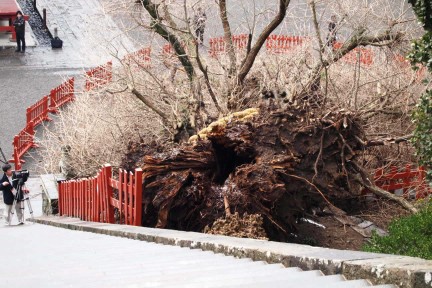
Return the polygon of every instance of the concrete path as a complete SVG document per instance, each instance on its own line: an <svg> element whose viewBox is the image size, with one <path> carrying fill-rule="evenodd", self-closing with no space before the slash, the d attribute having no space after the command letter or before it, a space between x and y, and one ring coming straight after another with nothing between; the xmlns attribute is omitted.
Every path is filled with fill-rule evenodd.
<svg viewBox="0 0 432 288"><path fill-rule="evenodd" d="M285 268L280 264L267 264L263 262L254 262L249 259L240 259L211 252L145 242L85 232L73 231L37 224L28 224L21 226L0 228L0 247L11 247L2 251L3 264L0 273L1 285L8 288L31 287L163 287L328 287L366 287L370 284L364 280L345 281L344 277L340 275L324 276L319 270L303 272L297 268Z"/></svg>

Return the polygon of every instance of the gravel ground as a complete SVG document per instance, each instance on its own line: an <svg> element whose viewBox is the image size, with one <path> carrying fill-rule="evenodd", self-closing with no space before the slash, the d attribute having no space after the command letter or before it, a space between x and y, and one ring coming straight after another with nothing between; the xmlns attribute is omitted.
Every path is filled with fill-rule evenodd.
<svg viewBox="0 0 432 288"><path fill-rule="evenodd" d="M33 5L27 1L25 0L17 0L18 3L23 11L24 15L30 15L30 18L28 22L34 33L40 46L49 46L51 43L51 36L48 30L43 29L43 23L42 19L40 15L36 10L35 12Z"/></svg>

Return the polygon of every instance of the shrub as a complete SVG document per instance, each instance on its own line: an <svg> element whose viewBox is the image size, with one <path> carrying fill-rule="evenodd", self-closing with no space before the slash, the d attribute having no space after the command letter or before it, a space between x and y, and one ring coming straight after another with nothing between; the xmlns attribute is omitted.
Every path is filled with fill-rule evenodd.
<svg viewBox="0 0 432 288"><path fill-rule="evenodd" d="M394 254L418 257L426 259L432 259L432 201L426 207L416 214L393 220L389 226L389 236L380 236L375 233L372 237L370 243L366 244L363 248L364 251L381 253Z"/></svg>
<svg viewBox="0 0 432 288"><path fill-rule="evenodd" d="M412 141L416 149L416 153L419 158L420 163L428 168L428 178L432 180L432 170L429 168L432 168L432 118L432 90L431 90L424 94L423 94L414 112L413 117L414 122L416 126L415 128L414 135Z"/></svg>

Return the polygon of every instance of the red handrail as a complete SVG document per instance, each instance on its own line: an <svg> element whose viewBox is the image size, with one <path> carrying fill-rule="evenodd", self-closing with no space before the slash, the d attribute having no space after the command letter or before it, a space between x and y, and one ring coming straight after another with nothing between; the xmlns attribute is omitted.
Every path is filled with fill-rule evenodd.
<svg viewBox="0 0 432 288"><path fill-rule="evenodd" d="M122 224L140 226L142 215L142 169L136 169L134 173L119 169L119 180L112 179L112 167L107 165L99 171L96 177L68 181L64 181L59 184L59 214L74 217L78 217L83 220L88 221L111 223L115 223L114 210L116 207L119 216L118 222ZM113 197L116 190L117 198Z"/></svg>
<svg viewBox="0 0 432 288"><path fill-rule="evenodd" d="M53 113L57 113L59 108L69 102L73 101L75 96L74 92L74 85L75 81L73 77L72 77L57 87L51 90L50 95L50 97L49 112Z"/></svg>

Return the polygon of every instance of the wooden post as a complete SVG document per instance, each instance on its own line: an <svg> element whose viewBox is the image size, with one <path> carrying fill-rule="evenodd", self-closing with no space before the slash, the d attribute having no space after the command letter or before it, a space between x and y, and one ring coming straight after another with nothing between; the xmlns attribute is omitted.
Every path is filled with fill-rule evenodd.
<svg viewBox="0 0 432 288"><path fill-rule="evenodd" d="M114 208L111 204L111 199L113 196L113 189L111 185L112 169L111 165L106 165L104 168L104 174L103 184L106 188L106 194L107 208L107 215L108 223L114 224Z"/></svg>
<svg viewBox="0 0 432 288"><path fill-rule="evenodd" d="M47 9L43 8L43 29L45 29L46 31L47 27L47 15L46 10Z"/></svg>
<svg viewBox="0 0 432 288"><path fill-rule="evenodd" d="M135 223L133 224L136 226L141 226L142 224L142 180L143 172L141 168L137 168L139 169L135 169L134 186L135 193L134 218Z"/></svg>

